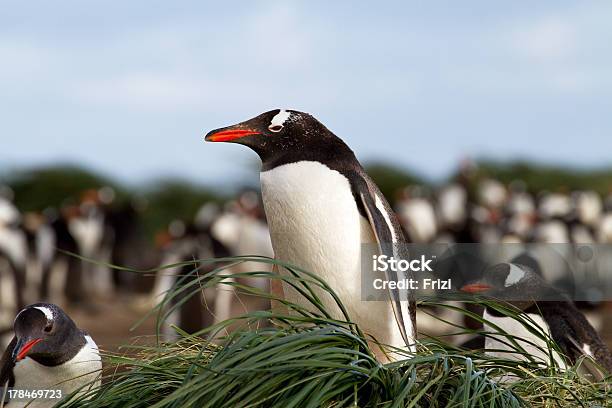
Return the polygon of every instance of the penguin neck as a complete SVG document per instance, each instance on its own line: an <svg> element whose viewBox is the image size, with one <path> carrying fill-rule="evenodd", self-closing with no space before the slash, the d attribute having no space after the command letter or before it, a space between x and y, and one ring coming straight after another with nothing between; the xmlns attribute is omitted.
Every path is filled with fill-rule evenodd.
<svg viewBox="0 0 612 408"><path fill-rule="evenodd" d="M352 164L358 162L352 150L340 139L332 135L332 137L322 137L315 140L310 139L306 142L297 142L292 145L277 147L263 151L256 151L262 161L262 166L261 171L267 171L279 166L300 161L317 161L333 169L340 171L347 168Z"/></svg>

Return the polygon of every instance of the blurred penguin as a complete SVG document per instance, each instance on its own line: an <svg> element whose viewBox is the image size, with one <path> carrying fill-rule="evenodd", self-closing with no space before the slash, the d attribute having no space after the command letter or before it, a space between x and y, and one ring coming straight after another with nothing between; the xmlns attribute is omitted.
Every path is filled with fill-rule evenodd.
<svg viewBox="0 0 612 408"><path fill-rule="evenodd" d="M50 300L57 302L65 300L71 303L80 303L86 300L87 296L83 289L81 264L81 260L72 254L79 254L79 247L75 239L70 232L69 225L74 218L79 216L79 208L71 204L64 204L56 215L51 215L51 220L50 225L55 236L55 240L57 249L52 267L43 271L41 287L40 291L41 295L41 299Z"/></svg>
<svg viewBox="0 0 612 408"><path fill-rule="evenodd" d="M468 219L468 211L469 207L467 189L459 183L452 183L441 188L437 196L437 200L436 213L438 221L438 237L436 241L441 242L458 242L463 243L472 241L472 237L469 230Z"/></svg>
<svg viewBox="0 0 612 408"><path fill-rule="evenodd" d="M20 213L10 200L5 197L0 197L0 257L6 266L7 270L0 274L0 290L2 290L2 296L0 300L8 306L14 312L20 309L24 306L24 297L26 270L26 265L28 256L27 241L26 235L21 226L22 218Z"/></svg>
<svg viewBox="0 0 612 408"><path fill-rule="evenodd" d="M112 273L108 267L96 264L90 261L108 262L110 258L110 236L112 232L107 229L105 210L104 206L110 204L114 199L114 190L109 187L104 187L98 190L94 189L86 190L81 195L77 215L71 219L68 225L70 233L76 241L79 249L79 254L86 259L82 260L83 288L90 296L105 297L111 296L114 289L112 278Z"/></svg>
<svg viewBox="0 0 612 408"><path fill-rule="evenodd" d="M135 196L130 200L117 202L111 206L107 206L104 219L105 223L105 238L103 244L104 252L108 252L111 264L138 270L146 270L154 268L160 264L161 256L158 250L149 238L145 229L144 220L148 206L148 202L144 197ZM112 280L116 293L130 295L143 295L151 292L154 282L153 277L143 274L122 270L112 269Z"/></svg>
<svg viewBox="0 0 612 408"><path fill-rule="evenodd" d="M572 243L583 244L590 244L595 242L597 238L596 236L597 232L596 230L602 216L603 208L603 203L599 195L593 191L577 191L572 194L573 206L573 216L570 223L570 235Z"/></svg>
<svg viewBox="0 0 612 408"><path fill-rule="evenodd" d="M179 220L172 221L166 230L156 236L157 245L165 252L160 265L162 269L157 272L151 296L151 302L155 304L162 300L165 295L180 285L187 285L195 279L213 270L218 264L210 262L200 262L199 260L228 257L230 251L218 240L212 235L210 230L219 213L218 206L213 203L208 203L199 210L192 225L187 225ZM194 333L218 321L218 314L225 315L226 311L220 309L228 306L219 304L219 288L207 288L194 294L176 310L169 315L162 330L166 338L176 338L176 333L170 326L174 325L189 333ZM176 304L177 299L171 299L170 305ZM183 297L188 293L183 291Z"/></svg>
<svg viewBox="0 0 612 408"><path fill-rule="evenodd" d="M506 204L504 212L505 218L503 227L504 231L504 236L501 242L508 242L511 236L515 238L514 242L527 242L533 234L533 229L537 220L537 215L535 201L533 197L527 192L525 184L521 181L515 181L510 184L510 196Z"/></svg>
<svg viewBox="0 0 612 408"><path fill-rule="evenodd" d="M23 227L27 237L28 244L29 260L27 269L26 284L27 293L29 301L38 301L46 298L41 293L43 278L53 266L53 264L56 254L56 237L54 232L45 213L33 212L24 213Z"/></svg>
<svg viewBox="0 0 612 408"><path fill-rule="evenodd" d="M226 246L233 256L261 256L270 258L274 257L269 231L265 218L265 214L261 197L258 191L251 189L244 189L238 196L237 200L226 205L226 209L213 224L211 228L212 235ZM220 290L217 301L217 320L226 320L231 312L232 300L235 296L232 290ZM272 264L252 261L240 263L232 269L236 272L272 271ZM262 278L242 278L245 284L256 287L263 291L269 291L269 280ZM268 301L260 297L253 297L250 301L252 307L257 310L267 310L270 306Z"/></svg>
<svg viewBox="0 0 612 408"><path fill-rule="evenodd" d="M433 241L437 235L437 224L435 210L431 201L427 199L422 187L418 186L414 186L403 189L397 204L397 214L404 230L407 234L408 241L412 243L428 243Z"/></svg>

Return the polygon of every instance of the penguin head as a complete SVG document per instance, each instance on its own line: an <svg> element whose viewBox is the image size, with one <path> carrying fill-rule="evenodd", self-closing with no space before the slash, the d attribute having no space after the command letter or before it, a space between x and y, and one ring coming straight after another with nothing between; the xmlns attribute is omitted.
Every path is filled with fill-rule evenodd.
<svg viewBox="0 0 612 408"><path fill-rule="evenodd" d="M238 143L249 147L257 153L263 161L272 160L289 152L307 151L314 146L321 146L321 142L339 140L322 124L310 114L292 110L276 109L261 114L244 122L210 131L205 137L205 141L216 142L225 142Z"/></svg>
<svg viewBox="0 0 612 408"><path fill-rule="evenodd" d="M459 290L465 293L476 294L489 298L502 301L511 305L520 310L526 310L535 304L538 299L543 299L550 295L550 288L540 276L534 268L535 263L531 266L529 262L522 263L514 262L508 263L500 263L485 269L479 277L463 285Z"/></svg>
<svg viewBox="0 0 612 408"><path fill-rule="evenodd" d="M17 341L12 356L14 361L17 362L29 357L45 365L56 365L68 360L79 350L85 342L84 336L64 311L54 304L38 303L26 307L19 312L15 319L13 327Z"/></svg>

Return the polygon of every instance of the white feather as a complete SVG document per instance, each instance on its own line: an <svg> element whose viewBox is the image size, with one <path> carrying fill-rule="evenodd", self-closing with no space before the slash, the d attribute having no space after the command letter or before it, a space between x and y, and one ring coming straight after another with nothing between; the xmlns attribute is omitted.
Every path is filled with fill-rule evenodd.
<svg viewBox="0 0 612 408"><path fill-rule="evenodd" d="M51 309L41 306L36 306L34 308L43 312L48 321L53 321L54 319L54 315Z"/></svg>
<svg viewBox="0 0 612 408"><path fill-rule="evenodd" d="M375 197L375 204L376 208L380 211L384 218L386 223L389 225L392 225L392 223L389 215L380 197L376 194ZM392 236L392 240L393 242L397 242L397 237L396 233L392 228L391 230Z"/></svg>
<svg viewBox="0 0 612 408"><path fill-rule="evenodd" d="M283 126L286 120L290 117L291 113L285 110L280 110L280 112L273 117L271 121L270 126Z"/></svg>
<svg viewBox="0 0 612 408"><path fill-rule="evenodd" d="M544 339L535 334L517 320L511 317L506 316L500 317L489 314L485 309L483 316L485 320L499 327L501 331L513 336L512 338L530 355L535 359L550 365L550 356L548 353L548 346ZM516 353L511 341L502 334L490 334L485 341L486 354L491 356L521 360L528 360L524 355ZM530 323L531 329L536 329L543 333L550 335L550 330L548 325L540 315L534 314L528 314L527 316L534 321ZM561 356L554 350L552 354L555 361L561 368L565 368L565 364ZM484 323L484 331L488 333L498 333L491 325Z"/></svg>
<svg viewBox="0 0 612 408"><path fill-rule="evenodd" d="M572 210L572 205L570 197L566 195L558 193L550 193L542 198L538 207L539 214L543 218L561 217L566 215Z"/></svg>
<svg viewBox="0 0 612 408"><path fill-rule="evenodd" d="M9 201L4 198L0 197L0 224L9 224L14 223L19 221L21 217L19 212L15 206Z"/></svg>
<svg viewBox="0 0 612 408"><path fill-rule="evenodd" d="M0 225L0 251L5 253L17 266L24 267L27 259L27 243L25 234L20 229L7 228Z"/></svg>
<svg viewBox="0 0 612 408"><path fill-rule="evenodd" d="M488 179L481 182L478 192L480 202L487 207L493 208L497 208L501 207L506 199L507 192L503 184L496 180Z"/></svg>
<svg viewBox="0 0 612 408"><path fill-rule="evenodd" d="M551 221L546 221L538 225L535 232L536 240L537 242L553 244L558 243L569 243L569 232L567 227L563 222L556 220Z"/></svg>
<svg viewBox="0 0 612 408"><path fill-rule="evenodd" d="M435 213L434 209L431 203L425 199L421 198L413 198L401 203L398 210L404 226L413 242L420 243L424 243L429 242L434 239L437 233L437 229Z"/></svg>
<svg viewBox="0 0 612 408"><path fill-rule="evenodd" d="M95 256L103 238L104 228L104 216L100 213L94 212L86 216L74 218L69 223L69 231L75 238L79 246L79 249L84 256L89 257Z"/></svg>
<svg viewBox="0 0 612 408"><path fill-rule="evenodd" d="M454 225L462 223L465 219L466 215L467 201L467 194L464 188L457 184L451 184L443 189L440 193L438 199L439 210L441 219L442 222L449 225Z"/></svg>
<svg viewBox="0 0 612 408"><path fill-rule="evenodd" d="M593 191L579 192L576 198L576 208L579 219L584 224L591 225L595 225L598 221L601 215L603 208L603 204L599 195Z"/></svg>
<svg viewBox="0 0 612 408"><path fill-rule="evenodd" d="M513 285L521 280L525 275L525 271L513 264L511 264L509 273L504 284L505 288Z"/></svg>
<svg viewBox="0 0 612 408"><path fill-rule="evenodd" d="M606 213L602 218L598 226L598 240L602 243L612 243L612 213Z"/></svg>

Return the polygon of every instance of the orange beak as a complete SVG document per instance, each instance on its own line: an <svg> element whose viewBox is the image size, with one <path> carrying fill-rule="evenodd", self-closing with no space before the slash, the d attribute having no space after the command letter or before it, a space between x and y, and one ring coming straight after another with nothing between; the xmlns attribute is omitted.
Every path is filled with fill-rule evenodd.
<svg viewBox="0 0 612 408"><path fill-rule="evenodd" d="M460 291L473 294L481 293L490 290L492 287L489 285L481 283L475 283L471 284L467 284L460 288Z"/></svg>
<svg viewBox="0 0 612 408"><path fill-rule="evenodd" d="M205 141L218 142L227 142L247 136L252 135L257 135L261 133L252 130L246 129L227 129L225 130L215 130L208 133L205 137Z"/></svg>
<svg viewBox="0 0 612 408"><path fill-rule="evenodd" d="M43 339L39 338L30 341L25 344L19 351L16 357L15 361L20 361L25 358L31 349L37 344L43 340Z"/></svg>

